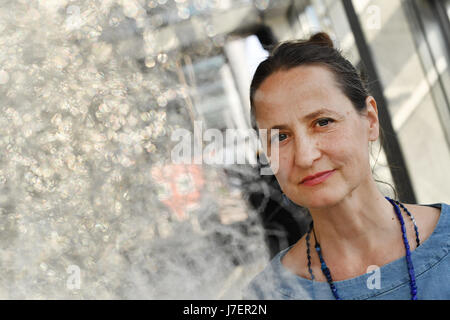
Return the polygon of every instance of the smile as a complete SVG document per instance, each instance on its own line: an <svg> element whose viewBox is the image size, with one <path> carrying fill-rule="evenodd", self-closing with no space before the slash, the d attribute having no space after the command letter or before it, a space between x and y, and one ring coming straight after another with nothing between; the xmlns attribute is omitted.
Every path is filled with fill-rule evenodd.
<svg viewBox="0 0 450 320"><path fill-rule="evenodd" d="M302 181L300 184L307 186L313 186L321 183L326 180L333 174L335 170L329 170L331 171L327 171L321 172L312 176L309 176L302 180Z"/></svg>

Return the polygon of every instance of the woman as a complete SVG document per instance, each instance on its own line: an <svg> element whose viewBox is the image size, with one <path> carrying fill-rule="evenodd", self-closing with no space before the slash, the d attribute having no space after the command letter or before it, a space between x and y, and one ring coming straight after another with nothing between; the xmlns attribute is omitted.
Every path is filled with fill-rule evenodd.
<svg viewBox="0 0 450 320"><path fill-rule="evenodd" d="M378 189L372 175L369 160L369 143L378 140L380 130L376 101L368 92L356 69L336 50L327 34L319 32L306 41L284 43L277 47L267 59L261 63L255 73L251 86L252 117L259 129L268 129L267 151L273 143L278 143L279 161L275 175L285 195L292 201L308 209L313 220L308 232L295 244L279 253L264 270L251 281L244 295L248 299L450 299L450 216L448 204L417 205L400 203L384 197ZM270 129L278 129L278 134L272 134Z"/></svg>

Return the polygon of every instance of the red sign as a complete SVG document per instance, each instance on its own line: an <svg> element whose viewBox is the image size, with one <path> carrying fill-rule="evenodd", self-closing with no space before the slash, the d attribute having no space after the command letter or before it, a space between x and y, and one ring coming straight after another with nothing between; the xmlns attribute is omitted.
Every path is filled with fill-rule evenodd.
<svg viewBox="0 0 450 320"><path fill-rule="evenodd" d="M181 221L187 219L187 209L197 206L201 196L201 191L204 184L204 180L202 170L200 165L171 164L160 167L153 167L151 171L152 178L158 183L158 198L175 213L178 220Z"/></svg>

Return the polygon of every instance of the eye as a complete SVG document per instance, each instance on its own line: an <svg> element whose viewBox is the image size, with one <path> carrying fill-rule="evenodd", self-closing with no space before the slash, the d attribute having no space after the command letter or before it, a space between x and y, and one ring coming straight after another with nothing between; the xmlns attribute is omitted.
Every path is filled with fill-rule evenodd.
<svg viewBox="0 0 450 320"><path fill-rule="evenodd" d="M275 134L277 135L272 136L271 140L272 142L277 141L281 142L282 141L287 138L287 134L281 133L279 134Z"/></svg>
<svg viewBox="0 0 450 320"><path fill-rule="evenodd" d="M317 124L321 127L327 126L330 123L334 122L334 120L330 118L320 118L322 119L318 119L315 124Z"/></svg>

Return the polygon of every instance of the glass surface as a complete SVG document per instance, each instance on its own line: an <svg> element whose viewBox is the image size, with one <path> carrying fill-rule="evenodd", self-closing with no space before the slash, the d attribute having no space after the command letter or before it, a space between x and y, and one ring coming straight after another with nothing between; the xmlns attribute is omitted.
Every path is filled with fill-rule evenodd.
<svg viewBox="0 0 450 320"><path fill-rule="evenodd" d="M201 1L194 0L88 1L3 1L0 7L0 144L0 232L1 242L0 259L6 276L0 278L0 299L240 299L242 288L250 278L268 259L264 230L256 210L248 205L245 197L254 190L256 178L248 179L248 166L237 166L243 171L236 173L232 166L175 162L172 149L180 142L172 135L179 130L190 146L197 134L194 129L198 120L205 129L213 128L219 131L246 126L243 105L229 64L224 53L225 38L238 27L258 21L259 13L272 8L270 2L245 0Z"/></svg>
<svg viewBox="0 0 450 320"><path fill-rule="evenodd" d="M424 70L422 62L415 45L411 27L403 9L401 1L393 1L374 0L365 2L363 6L359 1L352 1L358 9L358 16L373 55L388 104L394 128L398 135L418 202L427 203L442 201L449 202L450 196L446 190L450 190L450 171L442 168L447 168L450 161L450 155L449 148L436 106L431 94L431 88L437 80L434 70ZM441 55L440 65L443 72L447 67L447 60ZM438 41L436 38L430 41Z"/></svg>

